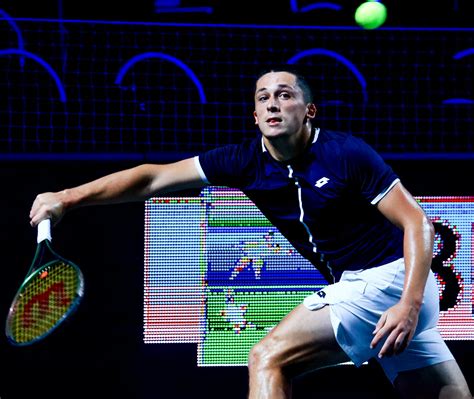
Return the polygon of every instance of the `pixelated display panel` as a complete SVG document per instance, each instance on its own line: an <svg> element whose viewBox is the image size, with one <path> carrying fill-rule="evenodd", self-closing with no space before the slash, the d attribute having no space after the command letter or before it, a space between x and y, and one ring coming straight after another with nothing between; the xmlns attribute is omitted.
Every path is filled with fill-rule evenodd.
<svg viewBox="0 0 474 399"><path fill-rule="evenodd" d="M440 292L440 317L438 325L442 335L447 340L474 340L474 334L474 244L474 197L418 197L417 199L433 222L436 231L432 269L436 275Z"/></svg>
<svg viewBox="0 0 474 399"><path fill-rule="evenodd" d="M362 136L380 152L400 154L439 153L446 157L453 153L471 154L474 149L473 122L474 108L473 61L474 36L470 30L383 30L371 31L304 26L276 26L188 25L149 23L116 23L108 22L17 20L12 16L0 22L0 33L3 43L0 53L0 154L27 156L69 154L103 157L103 153L152 157L165 153L181 157L183 153L195 153L223 144L240 142L242 138L255 136L256 130L252 117L255 76L261 69L278 64L296 64L304 67L315 92L319 123L323 127L351 132Z"/></svg>
<svg viewBox="0 0 474 399"><path fill-rule="evenodd" d="M154 198L146 201L144 283L144 339L146 343L163 342L187 342L198 343L203 333L204 308L203 304L205 299L202 282L204 271L204 260L206 253L202 224L205 219L201 198Z"/></svg>
<svg viewBox="0 0 474 399"><path fill-rule="evenodd" d="M238 190L219 187L208 187L202 191L200 198L154 198L146 201L145 228L145 300L144 341L148 343L197 342L197 363L201 366L217 366L246 365L249 349L307 296L328 284L322 276L307 260L300 256L283 236L270 223L244 194ZM474 197L417 197L417 201L421 204L434 223L436 235L432 268L436 276L440 293L440 317L439 326L442 336L447 340L474 340L473 287Z"/></svg>

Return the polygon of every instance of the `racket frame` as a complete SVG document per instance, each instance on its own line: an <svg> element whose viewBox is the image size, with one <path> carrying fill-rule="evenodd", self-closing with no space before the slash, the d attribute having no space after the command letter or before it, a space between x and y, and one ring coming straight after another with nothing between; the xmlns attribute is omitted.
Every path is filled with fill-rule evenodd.
<svg viewBox="0 0 474 399"><path fill-rule="evenodd" d="M9 343L15 346L27 346L37 342L45 338L58 328L78 307L84 295L84 277L81 271L77 265L61 256L54 251L51 244L50 224L50 220L44 220L38 226L38 234L36 251L30 267L23 282L15 295L11 305L9 309L5 325L5 333ZM77 275L78 281L78 287L75 295L64 314L56 321L54 325L45 332L33 339L22 342L15 341L12 325L16 310L19 298L23 293L25 288L33 278L45 271L57 262L62 262L72 267ZM45 262L42 262L47 253L53 259Z"/></svg>

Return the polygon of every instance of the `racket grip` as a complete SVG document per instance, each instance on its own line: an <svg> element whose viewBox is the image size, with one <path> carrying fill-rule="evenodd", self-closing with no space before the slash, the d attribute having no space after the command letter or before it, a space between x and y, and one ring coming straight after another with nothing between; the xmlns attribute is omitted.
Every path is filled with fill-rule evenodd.
<svg viewBox="0 0 474 399"><path fill-rule="evenodd" d="M51 233L51 221L50 219L46 219L41 221L38 225L37 234L37 243L39 243L45 240L49 240L50 241L52 240Z"/></svg>

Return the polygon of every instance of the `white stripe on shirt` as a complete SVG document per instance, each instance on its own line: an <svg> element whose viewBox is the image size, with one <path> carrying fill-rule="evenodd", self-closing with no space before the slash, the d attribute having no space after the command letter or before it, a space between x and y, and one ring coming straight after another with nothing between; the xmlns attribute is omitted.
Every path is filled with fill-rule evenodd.
<svg viewBox="0 0 474 399"><path fill-rule="evenodd" d="M381 193L376 196L371 202L372 205L376 205L398 182L400 182L400 178L399 180L398 178L394 180L388 188Z"/></svg>
<svg viewBox="0 0 474 399"><path fill-rule="evenodd" d="M199 156L195 156L194 159L194 163L198 172L200 176L202 181L207 184L210 184L202 168L199 160Z"/></svg>

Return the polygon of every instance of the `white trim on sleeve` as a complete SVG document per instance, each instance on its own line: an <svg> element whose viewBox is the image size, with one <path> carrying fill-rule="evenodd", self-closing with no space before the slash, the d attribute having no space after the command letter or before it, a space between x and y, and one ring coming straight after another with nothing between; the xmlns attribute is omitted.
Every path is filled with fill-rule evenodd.
<svg viewBox="0 0 474 399"><path fill-rule="evenodd" d="M210 184L202 168L199 160L199 156L195 156L194 159L194 163L199 174L203 182L207 184Z"/></svg>
<svg viewBox="0 0 474 399"><path fill-rule="evenodd" d="M400 181L399 177L390 184L390 186L381 193L376 196L371 202L372 205L375 205Z"/></svg>

